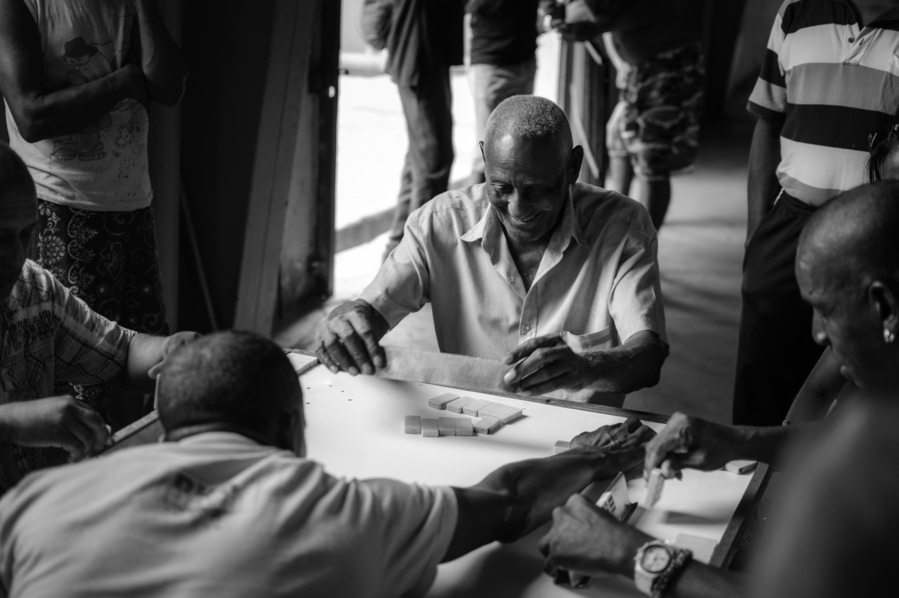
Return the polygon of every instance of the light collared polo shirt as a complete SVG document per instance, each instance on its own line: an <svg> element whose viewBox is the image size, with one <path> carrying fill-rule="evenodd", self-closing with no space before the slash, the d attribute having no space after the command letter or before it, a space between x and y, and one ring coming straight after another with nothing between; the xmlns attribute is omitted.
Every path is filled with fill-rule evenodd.
<svg viewBox="0 0 899 598"><path fill-rule="evenodd" d="M781 161L777 169L778 182L787 194L818 207L841 192L866 183L867 138L870 133L888 126L899 105L899 7L894 8L860 29L855 9L846 0L786 0L779 10L772 28L761 73L749 101L748 109L759 117L784 120L781 138Z"/></svg>
<svg viewBox="0 0 899 598"><path fill-rule="evenodd" d="M341 480L328 475L318 463L235 434L218 432L198 435L176 442L137 447L74 465L52 469L29 476L0 501L0 596L19 598L63 597L192 598L304 597L371 598L423 595L431 585L454 533L458 508L452 488L411 485L389 480Z"/></svg>
<svg viewBox="0 0 899 598"><path fill-rule="evenodd" d="M384 316L391 327L430 301L440 351L500 360L522 342L540 336L566 332L572 347L590 350L617 347L638 331L652 330L667 344L657 256L657 237L647 211L635 201L616 193L581 183L573 185L557 227L551 237L531 288L526 291L510 252L500 220L487 198L484 184L442 194L411 214L407 221L403 240L387 259L372 283L360 295ZM554 395L566 399L620 405L624 395L585 390Z"/></svg>
<svg viewBox="0 0 899 598"><path fill-rule="evenodd" d="M91 385L107 382L119 375L126 366L130 341L136 333L108 320L90 309L82 300L76 297L49 272L28 259L9 298L0 304L0 404L54 396L54 383L61 381L74 384ZM65 461L66 454L60 449L26 447L4 443L0 440L0 494L32 470Z"/></svg>

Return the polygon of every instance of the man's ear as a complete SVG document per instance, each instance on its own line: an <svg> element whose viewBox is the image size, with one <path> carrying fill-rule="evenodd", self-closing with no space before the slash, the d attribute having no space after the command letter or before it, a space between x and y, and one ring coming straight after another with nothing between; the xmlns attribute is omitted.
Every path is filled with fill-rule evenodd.
<svg viewBox="0 0 899 598"><path fill-rule="evenodd" d="M892 288L880 281L875 281L870 286L868 290L868 295L872 305L879 320L881 328L891 332L895 335L899 336L899 298Z"/></svg>
<svg viewBox="0 0 899 598"><path fill-rule="evenodd" d="M569 184L574 184L578 179L584 155L583 148L580 146L576 146L572 148L569 159L568 168Z"/></svg>
<svg viewBox="0 0 899 598"><path fill-rule="evenodd" d="M484 141L479 141L478 143L482 157L482 158L484 160L485 166L487 162L486 159L486 155L485 150Z"/></svg>

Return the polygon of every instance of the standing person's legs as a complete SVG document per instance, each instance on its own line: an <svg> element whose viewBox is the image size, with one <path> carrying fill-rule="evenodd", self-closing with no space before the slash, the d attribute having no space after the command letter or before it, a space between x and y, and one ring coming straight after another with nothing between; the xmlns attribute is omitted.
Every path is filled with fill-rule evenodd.
<svg viewBox="0 0 899 598"><path fill-rule="evenodd" d="M627 106L622 117L622 137L633 159L637 186L633 194L649 211L656 229L660 228L667 213L671 197L670 175L688 168L694 163L698 151L699 123L702 108L704 77L703 56L699 44L682 47L662 54L632 70L628 77L627 86L622 95Z"/></svg>
<svg viewBox="0 0 899 598"><path fill-rule="evenodd" d="M746 249L742 290L743 297L734 392L734 423L741 425L768 426L782 423L796 394L820 356L823 349L813 341L811 334L812 310L801 298L793 269L799 235L814 209L784 194L764 218Z"/></svg>
<svg viewBox="0 0 899 598"><path fill-rule="evenodd" d="M35 236L30 255L96 312L133 330L153 334L165 334L167 330L154 239L147 249L147 218L152 219L151 208L126 212L99 212L66 207L40 200L39 205L39 231ZM102 411L112 426L118 428L143 415L142 396L114 390L105 385L64 389Z"/></svg>
<svg viewBox="0 0 899 598"><path fill-rule="evenodd" d="M536 71L536 58L532 57L524 62L508 65L471 64L469 68L469 80L474 99L476 123L476 142L483 141L486 129L487 120L494 109L504 100L515 95L533 95ZM485 181L483 157L478 146L475 152L469 184L481 183Z"/></svg>
<svg viewBox="0 0 899 598"><path fill-rule="evenodd" d="M409 142L401 189L385 256L401 241L406 217L435 196L447 191L454 154L452 135L452 100L448 68L415 87L400 86L399 91L406 119Z"/></svg>

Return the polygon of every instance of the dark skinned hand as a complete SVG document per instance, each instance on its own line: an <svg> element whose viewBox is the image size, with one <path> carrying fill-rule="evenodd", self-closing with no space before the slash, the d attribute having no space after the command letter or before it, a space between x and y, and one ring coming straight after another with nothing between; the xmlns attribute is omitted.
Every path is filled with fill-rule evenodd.
<svg viewBox="0 0 899 598"><path fill-rule="evenodd" d="M593 447L611 450L626 450L644 445L656 436L655 432L650 428L642 423L638 418L631 416L621 423L609 426L602 426L592 432L584 432L572 438L570 448L580 448Z"/></svg>
<svg viewBox="0 0 899 598"><path fill-rule="evenodd" d="M562 506L553 510L553 524L551 530L539 541L539 548L545 559L544 571L556 580L560 570L568 571L573 580L606 572L633 576L633 558L640 546L652 538L648 535L615 519L612 515L600 509L580 494L575 494Z"/></svg>
<svg viewBox="0 0 899 598"><path fill-rule="evenodd" d="M576 391L588 386L593 380L594 372L592 365L586 357L577 354L568 347L559 335L555 333L535 338L522 343L506 356L503 363L511 365L515 364L504 377L503 384L510 392L530 396L542 395L560 389Z"/></svg>
<svg viewBox="0 0 899 598"><path fill-rule="evenodd" d="M386 356L378 341L388 329L387 321L368 303L362 300L355 301L343 303L332 311L325 322L321 324L316 333L315 343L316 351L319 361L333 372L345 371L355 376L360 373L373 374L376 368L386 367Z"/></svg>
<svg viewBox="0 0 899 598"><path fill-rule="evenodd" d="M78 461L102 451L109 436L109 431L101 415L87 404L68 395L63 395L34 400L8 403L0 407L0 418L4 429L9 431L5 441L24 446L37 447L55 447L63 449L68 453L70 462Z"/></svg>
<svg viewBox="0 0 899 598"><path fill-rule="evenodd" d="M738 451L744 440L738 428L711 422L679 413L675 413L670 418L664 429L647 444L644 468L644 476L655 468L660 468L665 478L681 477L681 469L688 468L709 471L720 469L728 462L738 457Z"/></svg>

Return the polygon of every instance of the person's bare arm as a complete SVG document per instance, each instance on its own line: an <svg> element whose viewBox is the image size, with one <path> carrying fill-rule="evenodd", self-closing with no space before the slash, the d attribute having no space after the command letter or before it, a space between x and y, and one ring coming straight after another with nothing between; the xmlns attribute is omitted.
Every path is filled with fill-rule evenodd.
<svg viewBox="0 0 899 598"><path fill-rule="evenodd" d="M138 392L150 392L154 389L156 376L168 355L181 346L199 337L199 333L186 331L176 333L170 336L155 336L138 333L130 340L126 367L120 378L114 381L115 385L126 390Z"/></svg>
<svg viewBox="0 0 899 598"><path fill-rule="evenodd" d="M155 0L133 0L137 16L135 26L134 44L140 60L140 65L145 78L150 97L166 106L174 106L183 97L186 69L180 49L169 33L155 5Z"/></svg>
<svg viewBox="0 0 899 598"><path fill-rule="evenodd" d="M549 519L554 508L564 503L570 495L581 491L594 481L611 477L620 471L631 469L640 463L643 451L642 446L621 451L609 452L594 448L577 449L543 459L536 459L513 463L496 470L475 486L468 488L454 488L459 510L458 521L454 535L443 561L452 560L492 541L512 542L532 531Z"/></svg>
<svg viewBox="0 0 899 598"><path fill-rule="evenodd" d="M573 495L564 506L553 510L553 528L540 540L540 549L546 560L544 571L553 576L558 569L567 570L571 576L594 576L604 573L615 573L630 579L634 576L635 557L640 547L653 538L639 530L619 521L581 496ZM697 562L692 562L686 565L678 579L665 592L665 598L735 598L744 594L742 581L738 575Z"/></svg>
<svg viewBox="0 0 899 598"><path fill-rule="evenodd" d="M783 125L783 120L764 118L759 117L754 130L750 151L747 195L748 199L747 244L757 229L763 217L771 208L778 191L779 185L776 176L776 170L781 160L780 143L780 135Z"/></svg>
<svg viewBox="0 0 899 598"><path fill-rule="evenodd" d="M42 54L38 28L22 0L0 0L0 92L8 104L20 133L26 141L33 142L78 131L98 120L120 101L128 97L142 99L145 92L143 77L139 66L131 64L110 74L85 84L54 91L48 88L44 80Z"/></svg>
<svg viewBox="0 0 899 598"><path fill-rule="evenodd" d="M539 337L523 343L514 349L503 361L510 365L515 364L504 378L504 384L513 392L528 395L540 395L560 389L579 390L586 388L602 392L630 392L657 384L662 366L667 356L666 348L657 334L651 331L641 331L631 336L621 346L601 351L578 353L569 348L558 334Z"/></svg>

